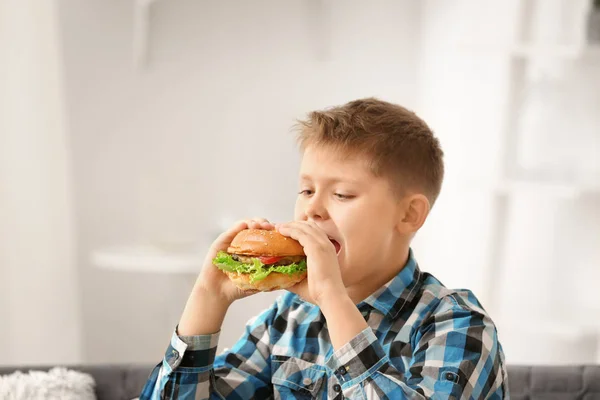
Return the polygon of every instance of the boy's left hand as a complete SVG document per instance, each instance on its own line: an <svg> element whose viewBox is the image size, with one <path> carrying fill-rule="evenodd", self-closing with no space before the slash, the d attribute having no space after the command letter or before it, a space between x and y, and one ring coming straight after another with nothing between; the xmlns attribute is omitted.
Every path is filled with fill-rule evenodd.
<svg viewBox="0 0 600 400"><path fill-rule="evenodd" d="M321 306L323 301L333 296L348 295L343 282L335 248L325 232L313 222L307 221L295 221L290 223L276 224L276 228L282 235L290 237L296 240L303 246L307 259L308 276L306 280L288 289L311 303Z"/></svg>

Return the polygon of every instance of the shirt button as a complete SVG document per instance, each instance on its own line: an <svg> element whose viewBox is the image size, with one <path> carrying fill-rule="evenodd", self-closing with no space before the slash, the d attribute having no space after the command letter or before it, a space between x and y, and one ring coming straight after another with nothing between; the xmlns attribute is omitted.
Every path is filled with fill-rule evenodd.
<svg viewBox="0 0 600 400"><path fill-rule="evenodd" d="M307 377L303 379L303 384L308 386L309 385L312 383L312 379L308 377Z"/></svg>
<svg viewBox="0 0 600 400"><path fill-rule="evenodd" d="M340 392L341 390L341 386L339 384L335 384L333 387L333 390L336 392Z"/></svg>
<svg viewBox="0 0 600 400"><path fill-rule="evenodd" d="M458 383L460 379L459 376L451 372L446 372L445 376L446 380L456 383Z"/></svg>
<svg viewBox="0 0 600 400"><path fill-rule="evenodd" d="M172 354L175 359L178 359L179 357L179 352L176 350L172 350Z"/></svg>
<svg viewBox="0 0 600 400"><path fill-rule="evenodd" d="M347 372L346 368L342 366L338 368L338 373L342 375L345 375Z"/></svg>

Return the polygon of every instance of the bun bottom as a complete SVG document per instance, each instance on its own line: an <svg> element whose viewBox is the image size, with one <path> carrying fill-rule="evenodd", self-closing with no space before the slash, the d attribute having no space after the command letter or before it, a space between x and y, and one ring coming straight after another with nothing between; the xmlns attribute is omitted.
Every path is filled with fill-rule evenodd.
<svg viewBox="0 0 600 400"><path fill-rule="evenodd" d="M285 289L289 288L302 281L307 277L307 272L298 273L293 275L274 272L270 273L266 278L252 283L250 283L250 276L247 274L239 274L235 272L230 272L224 271L232 282L239 288L242 290L257 290L266 292L276 290Z"/></svg>

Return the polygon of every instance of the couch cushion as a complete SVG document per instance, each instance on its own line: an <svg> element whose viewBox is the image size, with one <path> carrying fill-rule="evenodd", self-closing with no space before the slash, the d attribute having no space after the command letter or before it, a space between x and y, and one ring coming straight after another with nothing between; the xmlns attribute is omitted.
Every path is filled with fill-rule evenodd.
<svg viewBox="0 0 600 400"><path fill-rule="evenodd" d="M600 400L600 364L590 366L508 366L509 384L511 399L520 400L547 400L562 399ZM99 400L131 400L139 395L154 366L150 365L117 365L66 366L69 368L88 373L93 376L96 382L96 395ZM14 367L0 367L0 375L11 373L18 369ZM20 371L37 370L47 370L52 367L21 367Z"/></svg>
<svg viewBox="0 0 600 400"><path fill-rule="evenodd" d="M95 391L98 400L130 400L139 396L142 388L148 378L153 366L143 365L113 365L110 364L106 365L87 365L77 366L69 365L65 367L90 374L94 379L96 384ZM32 370L46 371L52 368L52 366L47 366L7 367L0 367L0 375L6 375L18 370L25 372Z"/></svg>
<svg viewBox="0 0 600 400"><path fill-rule="evenodd" d="M587 400L600 400L600 366L508 366L509 386L512 400L564 400L576 399Z"/></svg>
<svg viewBox="0 0 600 400"><path fill-rule="evenodd" d="M0 398L8 400L37 400L50 399L73 400L96 400L94 388L95 383L92 376L81 372L64 368L56 367L48 371L40 371L32 370L25 373L21 371L16 371L10 374L4 375L0 375Z"/></svg>

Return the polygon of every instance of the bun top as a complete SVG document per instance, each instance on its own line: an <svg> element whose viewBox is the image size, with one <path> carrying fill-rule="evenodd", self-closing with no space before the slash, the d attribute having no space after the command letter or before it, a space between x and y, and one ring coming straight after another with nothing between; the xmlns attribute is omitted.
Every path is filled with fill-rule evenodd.
<svg viewBox="0 0 600 400"><path fill-rule="evenodd" d="M240 231L232 241L227 251L227 253L254 256L304 256L305 254L302 247L299 242L291 238L282 235L274 230L248 229Z"/></svg>

